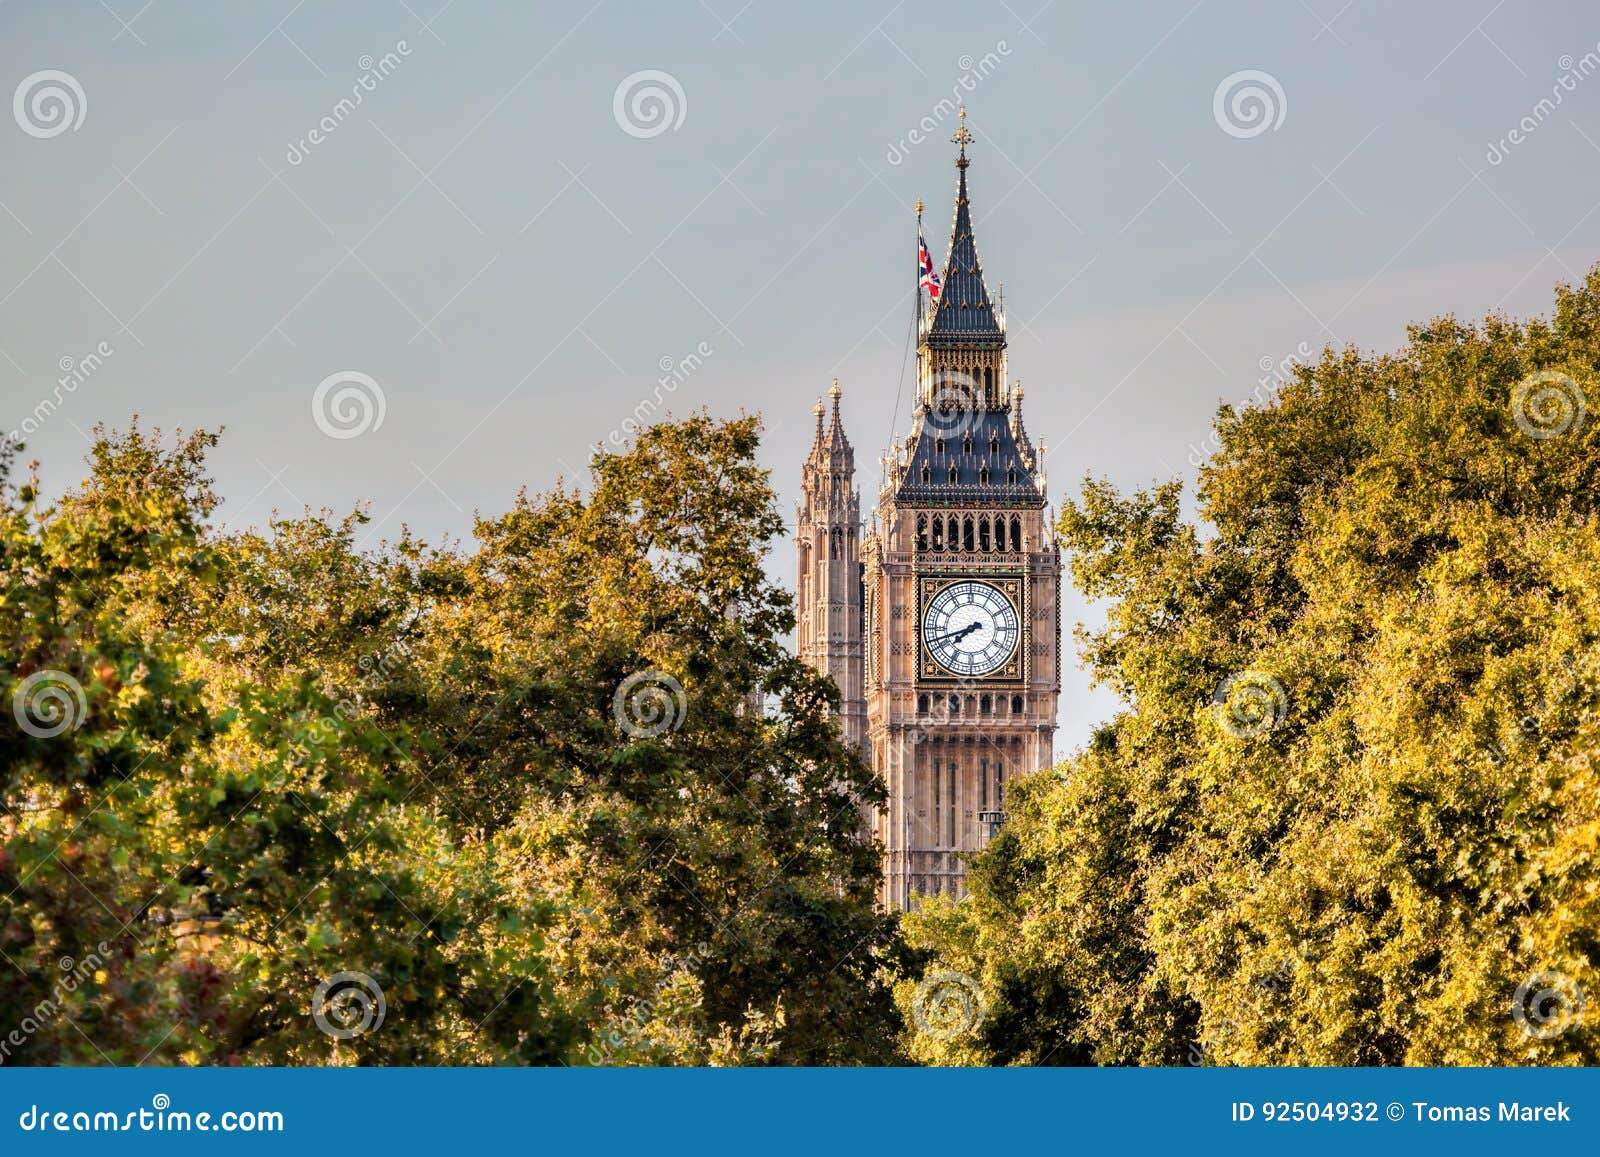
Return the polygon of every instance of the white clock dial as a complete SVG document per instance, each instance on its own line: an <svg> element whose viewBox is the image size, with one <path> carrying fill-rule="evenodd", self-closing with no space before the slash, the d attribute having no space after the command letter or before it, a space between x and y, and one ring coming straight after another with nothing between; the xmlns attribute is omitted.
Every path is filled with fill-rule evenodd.
<svg viewBox="0 0 1600 1157"><path fill-rule="evenodd" d="M985 582L961 581L944 588L927 606L922 623L923 640L932 656L942 667L958 676L970 677L987 675L1001 667L1016 650L1020 632L1018 614L1010 600L995 587Z"/></svg>

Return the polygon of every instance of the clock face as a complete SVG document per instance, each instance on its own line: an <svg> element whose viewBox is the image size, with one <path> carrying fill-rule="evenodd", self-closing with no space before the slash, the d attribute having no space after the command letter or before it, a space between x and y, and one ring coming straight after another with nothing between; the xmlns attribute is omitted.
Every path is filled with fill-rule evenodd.
<svg viewBox="0 0 1600 1157"><path fill-rule="evenodd" d="M1016 649L1019 637L1019 617L1013 604L995 586L979 581L961 581L946 587L928 604L922 623L923 639L934 659L947 670L959 676L970 677L987 675L1002 666Z"/></svg>

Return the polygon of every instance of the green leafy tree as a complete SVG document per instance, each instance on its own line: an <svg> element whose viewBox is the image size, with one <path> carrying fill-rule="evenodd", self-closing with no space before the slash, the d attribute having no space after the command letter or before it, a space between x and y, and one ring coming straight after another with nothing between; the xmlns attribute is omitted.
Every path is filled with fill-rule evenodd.
<svg viewBox="0 0 1600 1157"><path fill-rule="evenodd" d="M985 1060L1041 1063L1436 1064L1595 1063L1596 1037L1577 1015L1600 981L1600 912L1594 867L1600 803L1594 768L1600 699L1600 434L1587 406L1600 396L1600 270L1581 286L1558 289L1553 317L1518 323L1494 316L1474 327L1446 318L1412 328L1408 347L1390 356L1328 351L1261 406L1218 412L1218 453L1201 469L1199 526L1183 522L1175 483L1125 497L1092 480L1059 520L1079 589L1109 606L1105 628L1079 635L1090 669L1128 704L1079 756L1017 788L1006 828L974 864L970 905L935 909L912 922L912 939L981 977L992 1006L972 1045Z"/></svg>
<svg viewBox="0 0 1600 1157"><path fill-rule="evenodd" d="M364 548L365 515L276 517L262 530L221 531L203 462L215 436L99 435L84 484L52 505L0 478L0 692L9 711L0 723L0 1026L6 1063L819 1063L897 1057L898 1021L883 973L894 947L894 923L872 908L877 853L862 833L858 805L877 790L828 717L837 692L783 650L791 611L760 568L767 541L781 528L766 475L753 465L757 424L697 418L648 430L627 453L596 455L589 496L561 488L480 523L474 552L413 539Z"/></svg>
<svg viewBox="0 0 1600 1157"><path fill-rule="evenodd" d="M623 1057L602 1047L618 1026L638 1022L641 1001L660 1011L659 989L673 975L693 976L700 1043L687 1058L729 1057L738 1041L752 1041L753 1059L812 1064L882 1061L897 1056L898 1022L882 972L894 944L892 920L874 910L878 851L864 835L858 801L881 798L868 768L842 744L830 716L838 692L788 652L782 638L794 626L789 597L766 578L762 565L767 542L783 530L766 472L753 465L760 430L754 418L720 422L701 416L648 428L625 454L596 453L587 494L561 488L478 524L479 548L451 578L464 590L447 615L433 616L424 646L438 692L437 729L448 765L429 775L445 802L497 837L516 885L568 914L557 935L561 973L575 1001L588 1001L597 1034L586 1054Z"/></svg>

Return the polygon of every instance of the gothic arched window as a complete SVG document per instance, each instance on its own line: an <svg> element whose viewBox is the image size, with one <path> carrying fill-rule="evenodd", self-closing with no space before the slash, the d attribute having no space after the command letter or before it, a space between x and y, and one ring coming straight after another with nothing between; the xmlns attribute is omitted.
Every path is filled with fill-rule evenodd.
<svg viewBox="0 0 1600 1157"><path fill-rule="evenodd" d="M979 476L979 480L981 484L987 485L990 480L990 473L988 465L986 464L980 467Z"/></svg>
<svg viewBox="0 0 1600 1157"><path fill-rule="evenodd" d="M1013 466L1008 469L1007 480L1009 485L1016 485L1017 481L1017 473L1015 467Z"/></svg>
<svg viewBox="0 0 1600 1157"><path fill-rule="evenodd" d="M952 465L949 469L948 476L948 480L950 484L955 484L958 480L958 472L956 466Z"/></svg>
<svg viewBox="0 0 1600 1157"><path fill-rule="evenodd" d="M1020 552L1022 548L1020 518L1013 516L1010 523L1011 550L1015 552Z"/></svg>
<svg viewBox="0 0 1600 1157"><path fill-rule="evenodd" d="M966 434L963 439L963 454L972 454L972 440L970 434Z"/></svg>
<svg viewBox="0 0 1600 1157"><path fill-rule="evenodd" d="M929 697L925 694L918 695L917 708L919 715L927 715L929 708Z"/></svg>
<svg viewBox="0 0 1600 1157"><path fill-rule="evenodd" d="M932 529L932 550L939 551L944 548L944 523L943 519L935 516Z"/></svg>
<svg viewBox="0 0 1600 1157"><path fill-rule="evenodd" d="M980 696L979 705L979 713L982 715L987 715L992 713L992 699L990 695L986 694Z"/></svg>
<svg viewBox="0 0 1600 1157"><path fill-rule="evenodd" d="M986 515L979 519L979 549L985 552L991 551L990 520Z"/></svg>
<svg viewBox="0 0 1600 1157"><path fill-rule="evenodd" d="M1014 715L1020 715L1023 711L1023 698L1019 695L1013 695L1011 701L1011 713Z"/></svg>
<svg viewBox="0 0 1600 1157"><path fill-rule="evenodd" d="M836 560L843 558L843 532L841 528L836 528L832 531L831 538L830 558Z"/></svg>
<svg viewBox="0 0 1600 1157"><path fill-rule="evenodd" d="M991 435L990 444L990 455L998 455L999 451L999 440L997 435Z"/></svg>
<svg viewBox="0 0 1600 1157"><path fill-rule="evenodd" d="M963 549L968 552L972 552L975 548L974 523L970 515L964 519L963 528Z"/></svg>
<svg viewBox="0 0 1600 1157"><path fill-rule="evenodd" d="M929 468L925 463L920 470L921 480L925 484L931 482L931 473Z"/></svg>
<svg viewBox="0 0 1600 1157"><path fill-rule="evenodd" d="M945 442L942 436L935 439L935 453L942 456L945 452Z"/></svg>
<svg viewBox="0 0 1600 1157"><path fill-rule="evenodd" d="M918 515L917 520L917 530L916 534L917 550L921 552L928 550L927 531L927 515Z"/></svg>

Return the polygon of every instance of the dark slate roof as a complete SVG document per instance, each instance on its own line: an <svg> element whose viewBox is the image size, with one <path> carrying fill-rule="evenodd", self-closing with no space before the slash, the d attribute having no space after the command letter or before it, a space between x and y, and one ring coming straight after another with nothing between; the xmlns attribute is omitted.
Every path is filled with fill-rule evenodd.
<svg viewBox="0 0 1600 1157"><path fill-rule="evenodd" d="M969 344L992 345L1004 344L1004 336L985 285L976 249L967 190L967 160L963 151L957 162L959 175L955 215L939 300L928 333L929 344Z"/></svg>
<svg viewBox="0 0 1600 1157"><path fill-rule="evenodd" d="M915 505L1007 504L1027 507L1042 505L1044 498L1012 434L1006 410L994 410L973 416L963 427L944 429L938 413L921 413L910 460L895 498L900 504ZM971 430L972 453L963 453L963 429ZM982 466L988 465L988 483L980 482ZM1008 472L1015 468L1017 482L1008 483ZM998 442L997 452L991 453L991 438ZM937 442L943 436L944 452L938 452ZM950 481L950 467L956 467L955 482ZM922 482L924 466L928 471L928 482Z"/></svg>

